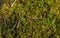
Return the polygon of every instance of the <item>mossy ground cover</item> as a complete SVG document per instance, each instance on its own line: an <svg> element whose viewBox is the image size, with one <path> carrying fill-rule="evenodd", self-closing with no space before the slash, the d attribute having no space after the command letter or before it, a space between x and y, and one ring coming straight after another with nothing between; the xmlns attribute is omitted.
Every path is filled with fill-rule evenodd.
<svg viewBox="0 0 60 38"><path fill-rule="evenodd" d="M60 38L60 0L9 0L11 1L4 0L6 1L2 0L1 0L0 9L0 38Z"/></svg>

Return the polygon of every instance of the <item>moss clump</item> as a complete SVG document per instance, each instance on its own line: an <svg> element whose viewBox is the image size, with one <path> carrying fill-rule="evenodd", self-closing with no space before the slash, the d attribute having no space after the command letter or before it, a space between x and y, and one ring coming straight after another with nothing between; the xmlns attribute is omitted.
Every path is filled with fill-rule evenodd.
<svg viewBox="0 0 60 38"><path fill-rule="evenodd" d="M9 1L5 1L1 3L3 3L0 8L0 38L59 38L60 36L60 32L59 34L60 30L60 24L59 20L60 22L60 16L59 18L60 14L59 11L60 13L59 4L59 0L54 0L56 1L52 0L53 1L49 0L44 1L46 0L11 0Z"/></svg>

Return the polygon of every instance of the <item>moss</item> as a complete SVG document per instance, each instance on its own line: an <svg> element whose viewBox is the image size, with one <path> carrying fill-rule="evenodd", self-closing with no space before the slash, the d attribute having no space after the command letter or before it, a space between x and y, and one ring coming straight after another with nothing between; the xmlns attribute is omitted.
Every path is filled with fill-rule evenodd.
<svg viewBox="0 0 60 38"><path fill-rule="evenodd" d="M52 0L45 0L47 1L43 0L10 0L9 4L7 0L7 3L3 3L1 8L0 9L0 37L3 38L60 38L60 32L59 34L60 30L60 25L59 27L60 23L59 20L60 22L60 16L59 18L60 14L59 11L60 13L59 6L59 0L54 0L56 1Z"/></svg>

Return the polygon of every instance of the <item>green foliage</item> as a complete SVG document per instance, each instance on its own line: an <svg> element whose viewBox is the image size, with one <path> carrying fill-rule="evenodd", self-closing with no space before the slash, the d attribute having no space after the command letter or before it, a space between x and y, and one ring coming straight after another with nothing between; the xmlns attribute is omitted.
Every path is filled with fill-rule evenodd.
<svg viewBox="0 0 60 38"><path fill-rule="evenodd" d="M60 14L60 12L59 14L60 10L59 7L60 9L59 4L59 0L54 0L56 1L52 0L10 0L8 4L7 3L3 3L1 7L0 8L0 38L60 38L60 16L59 18Z"/></svg>

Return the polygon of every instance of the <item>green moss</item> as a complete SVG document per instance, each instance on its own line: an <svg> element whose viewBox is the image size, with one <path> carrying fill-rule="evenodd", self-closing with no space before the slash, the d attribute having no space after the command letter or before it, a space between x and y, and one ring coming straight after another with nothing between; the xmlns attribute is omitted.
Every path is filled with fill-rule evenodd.
<svg viewBox="0 0 60 38"><path fill-rule="evenodd" d="M56 1L52 0L53 1L49 0L44 1L46 0L18 0L14 2L14 0L10 0L10 4L4 4L4 2L0 10L0 37L3 38L59 38L60 36L60 32L59 34L60 30L60 25L59 27L60 23L59 21L60 21L59 15L60 17L60 12L59 14L60 10L58 9L59 7L59 3L58 5L59 1L59 0L58 1L54 0Z"/></svg>

